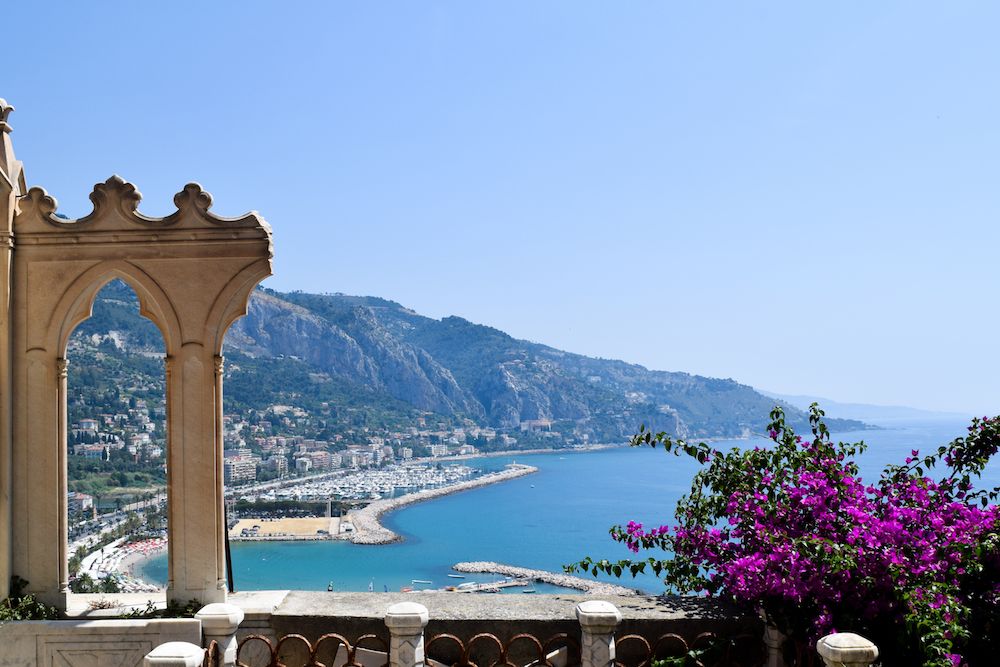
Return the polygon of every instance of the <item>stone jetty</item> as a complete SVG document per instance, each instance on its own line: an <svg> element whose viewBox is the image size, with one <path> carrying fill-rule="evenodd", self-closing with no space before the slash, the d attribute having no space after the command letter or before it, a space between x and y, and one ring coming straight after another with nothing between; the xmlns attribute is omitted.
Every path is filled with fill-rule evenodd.
<svg viewBox="0 0 1000 667"><path fill-rule="evenodd" d="M381 525L379 519L384 514L407 505L474 488L504 481L536 472L538 468L520 464L511 464L502 471L483 475L468 481L435 489L428 489L395 498L374 501L362 509L350 513L348 520L353 525L353 530L348 539L356 544L375 545L401 541L400 536Z"/></svg>
<svg viewBox="0 0 1000 667"><path fill-rule="evenodd" d="M519 579L526 579L584 591L587 595L604 596L608 595L627 596L639 595L637 591L626 587L599 581L594 579L589 579L541 570L537 570L519 567L493 562L462 562L454 565L453 569L459 572L474 573L485 573L498 574Z"/></svg>

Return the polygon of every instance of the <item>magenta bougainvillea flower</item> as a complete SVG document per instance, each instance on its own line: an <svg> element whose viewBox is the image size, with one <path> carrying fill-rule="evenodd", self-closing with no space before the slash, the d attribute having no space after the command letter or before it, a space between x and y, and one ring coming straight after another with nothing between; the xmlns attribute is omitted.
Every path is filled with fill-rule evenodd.
<svg viewBox="0 0 1000 667"><path fill-rule="evenodd" d="M660 446L670 453L691 456L703 464L688 494L677 503L674 525L646 529L637 521L611 528L611 536L632 551L663 550L667 556L615 562L586 559L568 568L616 574L652 571L663 578L669 590L680 593L706 593L756 610L795 639L811 641L836 630L860 632L877 640L885 658L898 663L950 667L995 659L997 647L988 646L1000 620L1000 508L995 503L999 491L974 489L973 482L1000 446L1000 418L974 419L966 436L925 455L914 449L901 465L890 466L870 485L860 478L854 459L866 446L832 442L817 405L810 409L811 440L797 436L776 407L768 431L773 445L725 452L642 430L631 444ZM929 475L936 467L943 473L939 478Z"/></svg>

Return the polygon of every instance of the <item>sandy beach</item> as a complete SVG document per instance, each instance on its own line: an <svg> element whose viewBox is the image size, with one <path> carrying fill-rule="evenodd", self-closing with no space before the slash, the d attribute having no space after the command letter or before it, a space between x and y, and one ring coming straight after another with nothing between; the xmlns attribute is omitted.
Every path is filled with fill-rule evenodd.
<svg viewBox="0 0 1000 667"><path fill-rule="evenodd" d="M154 592L162 589L158 586L141 580L138 575L141 563L165 553L167 547L165 538L155 538L126 544L124 537L89 555L82 561L79 574L86 573L96 581L114 573L121 579L122 592Z"/></svg>
<svg viewBox="0 0 1000 667"><path fill-rule="evenodd" d="M272 541L305 539L314 540L332 539L337 536L340 530L340 517L303 517L267 519L266 518L241 518L229 532L230 539L234 541Z"/></svg>

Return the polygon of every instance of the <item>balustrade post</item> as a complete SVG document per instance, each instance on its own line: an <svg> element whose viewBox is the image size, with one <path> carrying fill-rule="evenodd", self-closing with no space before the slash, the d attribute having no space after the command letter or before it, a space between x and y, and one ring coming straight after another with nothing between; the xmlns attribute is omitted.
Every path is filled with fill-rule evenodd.
<svg viewBox="0 0 1000 667"><path fill-rule="evenodd" d="M236 635L237 630L245 615L242 609L234 605L226 603L212 603L205 606L195 614L195 618L201 621L203 633L203 641L207 648L213 640L217 642L223 657L223 667L234 667L236 663L238 645Z"/></svg>
<svg viewBox="0 0 1000 667"><path fill-rule="evenodd" d="M421 604L410 602L402 602L390 606L385 616L385 623L390 632L389 661L390 667L424 667L425 663L424 643L424 631L429 619L429 614L427 608Z"/></svg>
<svg viewBox="0 0 1000 667"><path fill-rule="evenodd" d="M786 667L783 651L787 636L776 627L765 620L763 640L767 653L765 667Z"/></svg>
<svg viewBox="0 0 1000 667"><path fill-rule="evenodd" d="M613 604L603 601L592 600L578 604L576 608L576 615L581 627L581 657L582 667L611 667L616 659L615 632L622 619L621 613Z"/></svg>
<svg viewBox="0 0 1000 667"><path fill-rule="evenodd" d="M202 667L204 660L205 650L197 645L186 642L167 642L156 647L144 657L143 667Z"/></svg>
<svg viewBox="0 0 1000 667"><path fill-rule="evenodd" d="M877 646L869 640L854 633L838 633L822 637L817 644L817 650L827 667L869 667L877 658L879 654Z"/></svg>

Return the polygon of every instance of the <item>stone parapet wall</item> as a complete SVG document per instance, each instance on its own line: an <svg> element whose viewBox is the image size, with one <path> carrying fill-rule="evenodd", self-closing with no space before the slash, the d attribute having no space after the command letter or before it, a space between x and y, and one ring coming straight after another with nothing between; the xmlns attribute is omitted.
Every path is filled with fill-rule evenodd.
<svg viewBox="0 0 1000 667"><path fill-rule="evenodd" d="M0 667L88 667L94 665L119 665L123 667L137 667L141 665L146 654L162 643L180 641L198 643L202 641L201 622L195 619L149 619L143 620L55 621L23 621L0 624Z"/></svg>
<svg viewBox="0 0 1000 667"><path fill-rule="evenodd" d="M145 657L145 667L225 667L267 665L353 665L357 667L485 667L546 665L550 667L641 667L659 659L699 657L718 667L787 667L784 637L772 627L765 630L757 616L743 614L712 601L697 598L621 596L598 600L574 595L458 595L441 592L396 594L331 593L273 591L236 594L229 603L208 604L196 616L203 628L203 645L178 642L158 646ZM823 637L816 648L827 667L869 667L879 655L875 644L851 632ZM817 655L796 658L795 665L813 664Z"/></svg>

